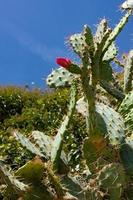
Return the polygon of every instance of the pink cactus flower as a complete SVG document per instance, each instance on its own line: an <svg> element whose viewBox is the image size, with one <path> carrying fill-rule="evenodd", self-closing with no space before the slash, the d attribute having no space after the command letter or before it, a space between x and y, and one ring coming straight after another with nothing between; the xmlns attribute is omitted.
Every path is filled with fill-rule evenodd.
<svg viewBox="0 0 133 200"><path fill-rule="evenodd" d="M65 68L66 69L68 69L72 63L70 59L66 58L60 58L60 57L56 59L56 63L61 66Z"/></svg>

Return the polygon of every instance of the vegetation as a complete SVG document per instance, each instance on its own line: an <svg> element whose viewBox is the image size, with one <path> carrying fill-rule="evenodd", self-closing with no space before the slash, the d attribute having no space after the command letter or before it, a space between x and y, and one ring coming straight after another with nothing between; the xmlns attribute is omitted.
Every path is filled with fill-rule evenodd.
<svg viewBox="0 0 133 200"><path fill-rule="evenodd" d="M121 60L117 59L117 51L115 40L127 22L132 13L132 8L130 4L126 4L127 9L125 14L113 30L109 28L106 19L101 20L94 35L89 27L85 25L82 32L71 36L68 41L72 49L80 58L81 64L77 64L66 58L57 58L57 62L61 67L52 72L47 79L47 83L51 88L59 88L51 93L42 94L35 91L30 93L19 89L19 90L8 98L4 92L5 98L2 109L3 114L1 118L1 130L3 136L1 138L5 141L2 150L3 156L0 162L1 186L1 192L3 199L20 200L40 199L57 200L129 200L133 200L133 100L133 49ZM8 145L12 145L15 139L26 149L22 155L18 154L14 156L12 151L10 158L13 170L5 163L10 161L3 157L10 154ZM123 80L118 80L111 63L115 62L121 66L124 66ZM15 170L13 165L16 161L16 157L22 159L25 163L18 161ZM10 109L5 109L6 101ZM26 154L26 158L21 157ZM9 93L11 89L7 89ZM15 142L15 146L19 144ZM30 159L34 154L34 158Z"/></svg>

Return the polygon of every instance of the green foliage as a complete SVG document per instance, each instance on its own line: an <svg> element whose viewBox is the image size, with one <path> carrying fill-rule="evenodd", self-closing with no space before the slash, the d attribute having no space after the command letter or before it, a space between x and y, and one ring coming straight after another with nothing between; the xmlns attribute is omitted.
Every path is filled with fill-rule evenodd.
<svg viewBox="0 0 133 200"><path fill-rule="evenodd" d="M2 111L3 115L3 121L0 126L0 144L1 156L4 156L7 162L11 164L13 168L18 167L22 165L28 160L32 158L32 155L26 150L22 150L22 147L16 142L11 134L12 129L16 129L21 130L27 135L34 130L45 131L51 135L55 135L56 129L59 125L63 115L66 111L66 106L68 101L67 99L68 89L63 90L59 90L48 92L41 92L37 90L33 91L28 91L22 88L6 87L8 88L0 88L0 96L3 101L8 109L7 110L3 109ZM21 100L18 105L18 100L17 95ZM14 113L11 111L14 104ZM16 112L21 108L21 113ZM7 114L8 111L8 116Z"/></svg>

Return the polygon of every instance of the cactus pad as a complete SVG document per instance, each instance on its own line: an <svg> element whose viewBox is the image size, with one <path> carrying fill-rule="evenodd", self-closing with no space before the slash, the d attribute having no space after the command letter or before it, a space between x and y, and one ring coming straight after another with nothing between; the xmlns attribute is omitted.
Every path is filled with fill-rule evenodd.
<svg viewBox="0 0 133 200"><path fill-rule="evenodd" d="M25 183L19 181L14 175L14 174L11 173L11 170L10 170L4 165L2 161L0 161L0 176L2 180L3 178L3 180L7 186L7 191L11 193L13 192L14 193L19 194L25 192L29 190L29 186L27 184L23 184Z"/></svg>
<svg viewBox="0 0 133 200"><path fill-rule="evenodd" d="M112 68L110 64L109 65L109 61L104 61L101 63L100 70L100 80L103 81L101 80L107 81L111 81L112 79L112 75L113 71L112 73Z"/></svg>
<svg viewBox="0 0 133 200"><path fill-rule="evenodd" d="M105 54L104 53L103 61L111 61L116 57L117 53L117 49L115 43L113 42L109 47Z"/></svg>
<svg viewBox="0 0 133 200"><path fill-rule="evenodd" d="M125 130L124 122L122 118L119 113L118 113L112 108L102 103L97 102L96 105L96 109L97 113L99 113L104 121L106 125L107 132L105 136L109 138L111 144L114 145L120 145L123 141L125 137L125 135L124 128ZM85 116L87 115L87 109L86 104L83 97L77 102L76 107L78 112Z"/></svg>
<svg viewBox="0 0 133 200"><path fill-rule="evenodd" d="M93 57L94 49L93 36L91 32L91 29L86 25L85 25L82 33L72 35L71 37L70 35L69 42L70 44L75 53L79 55L79 57L83 59L87 56L89 59L89 57Z"/></svg>
<svg viewBox="0 0 133 200"><path fill-rule="evenodd" d="M124 166L126 170L129 175L133 175L133 138L131 137L127 137L125 141L121 147L120 151L120 155Z"/></svg>
<svg viewBox="0 0 133 200"><path fill-rule="evenodd" d="M53 140L50 138L51 137L46 135L42 132L38 131L33 131L32 134L33 140L34 138L35 142L43 153L47 159L49 159L51 154L52 144Z"/></svg>
<svg viewBox="0 0 133 200"><path fill-rule="evenodd" d="M52 88L63 87L70 87L71 84L73 80L74 76L74 75L67 70L61 67L62 68L60 68L53 70L53 71L47 78L46 82L48 86Z"/></svg>
<svg viewBox="0 0 133 200"><path fill-rule="evenodd" d="M103 56L104 56L106 52L112 43L112 41L113 43L120 32L121 32L126 23L127 23L129 18L132 14L132 10L128 10L128 11L123 17L113 30L109 36L104 46L103 51Z"/></svg>
<svg viewBox="0 0 133 200"><path fill-rule="evenodd" d="M126 127L128 127L130 131L133 131L133 92L132 90L129 94L128 93L120 106L119 110L123 117L124 118Z"/></svg>
<svg viewBox="0 0 133 200"><path fill-rule="evenodd" d="M97 28L96 32L94 37L95 41L96 44L100 44L102 41L108 28L107 21L106 19L102 19L98 25Z"/></svg>
<svg viewBox="0 0 133 200"><path fill-rule="evenodd" d="M41 152L39 149L40 148L37 148L34 144L30 142L30 140L23 135L17 131L14 131L13 133L15 137L21 144L21 145L31 152L33 154L37 155L41 157L45 157L46 156L42 153Z"/></svg>
<svg viewBox="0 0 133 200"><path fill-rule="evenodd" d="M97 179L99 186L101 190L103 189L106 194L107 192L110 198L110 200L121 200L121 197L123 190L122 190L125 185L125 181L126 179L124 170L122 166L118 164L109 164L105 166L104 166L102 170L100 171L98 176Z"/></svg>

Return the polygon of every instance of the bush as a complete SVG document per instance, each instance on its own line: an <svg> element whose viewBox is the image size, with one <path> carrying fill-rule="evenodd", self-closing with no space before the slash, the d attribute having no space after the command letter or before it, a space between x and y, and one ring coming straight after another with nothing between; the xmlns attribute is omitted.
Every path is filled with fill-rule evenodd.
<svg viewBox="0 0 133 200"><path fill-rule="evenodd" d="M43 92L38 90L28 91L24 88L9 87L0 88L0 143L0 147L1 155L5 158L7 163L11 164L11 166L17 168L22 165L33 156L25 150L22 150L21 146L14 139L11 135L12 129L18 129L27 136L31 131L36 130L42 131L48 134L54 135L57 129L61 122L62 118L66 111L67 107L67 95L69 91L67 89L61 90L57 90L48 92L48 91Z"/></svg>

